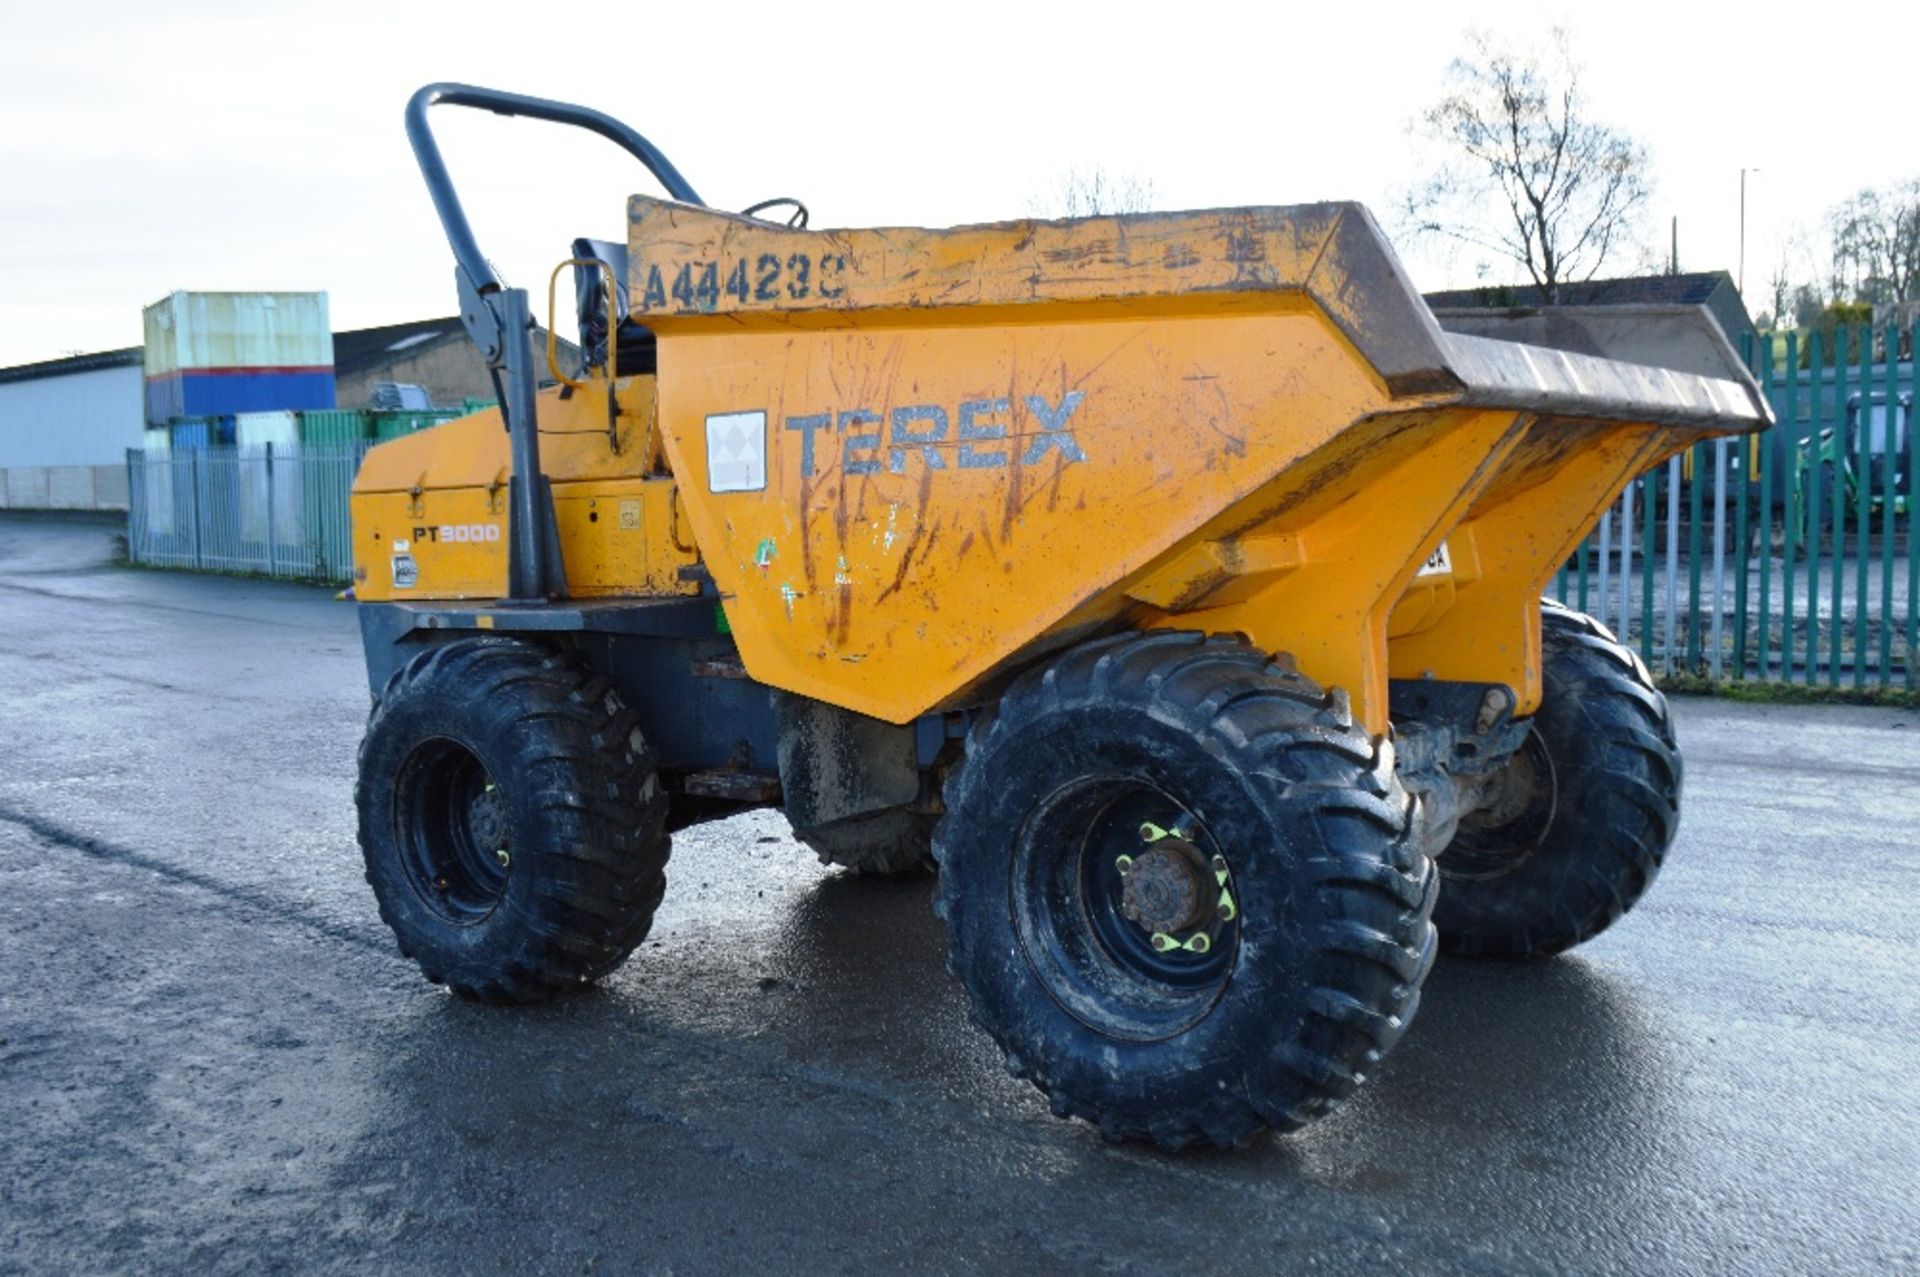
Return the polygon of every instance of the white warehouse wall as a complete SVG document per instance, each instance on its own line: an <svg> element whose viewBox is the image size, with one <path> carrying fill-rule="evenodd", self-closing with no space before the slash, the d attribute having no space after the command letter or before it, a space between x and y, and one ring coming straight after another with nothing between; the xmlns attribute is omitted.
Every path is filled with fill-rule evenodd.
<svg viewBox="0 0 1920 1277"><path fill-rule="evenodd" d="M143 372L139 364L0 383L0 470L23 467L124 465L125 449L142 447L144 423Z"/></svg>

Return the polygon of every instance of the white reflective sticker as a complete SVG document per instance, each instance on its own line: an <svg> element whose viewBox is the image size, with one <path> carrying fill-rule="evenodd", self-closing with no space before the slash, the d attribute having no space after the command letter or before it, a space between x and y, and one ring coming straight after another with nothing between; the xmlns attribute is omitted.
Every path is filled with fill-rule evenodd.
<svg viewBox="0 0 1920 1277"><path fill-rule="evenodd" d="M1417 572L1416 577L1452 574L1452 566L1447 543L1443 541Z"/></svg>
<svg viewBox="0 0 1920 1277"><path fill-rule="evenodd" d="M706 419L707 458L710 491L716 493L765 490L766 482L766 413L760 410L710 415Z"/></svg>

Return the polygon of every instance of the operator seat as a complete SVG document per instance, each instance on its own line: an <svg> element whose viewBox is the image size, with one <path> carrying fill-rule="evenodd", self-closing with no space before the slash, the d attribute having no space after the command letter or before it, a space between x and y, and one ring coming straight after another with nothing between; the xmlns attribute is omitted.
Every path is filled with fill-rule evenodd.
<svg viewBox="0 0 1920 1277"><path fill-rule="evenodd" d="M625 244L579 237L572 244L572 257L595 264L574 267L580 340L585 366L605 366L607 362L607 314L602 271L609 271L615 283L619 321L615 338L618 374L623 377L638 374L653 375L657 370L657 342L651 330L629 318L628 252Z"/></svg>

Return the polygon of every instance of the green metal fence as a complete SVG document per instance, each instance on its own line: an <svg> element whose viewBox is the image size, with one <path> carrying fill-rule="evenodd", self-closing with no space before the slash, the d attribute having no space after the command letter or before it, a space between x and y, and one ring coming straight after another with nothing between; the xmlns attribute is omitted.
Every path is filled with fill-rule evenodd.
<svg viewBox="0 0 1920 1277"><path fill-rule="evenodd" d="M1655 670L1729 680L1756 679L1841 687L1914 687L1920 668L1915 656L1920 627L1920 546L1913 534L1914 475L1920 466L1920 433L1912 425L1914 330L1860 328L1760 337L1746 354L1774 408L1779 424L1761 437L1702 443L1636 481L1557 578L1559 598L1599 617L1634 644Z"/></svg>
<svg viewBox="0 0 1920 1277"><path fill-rule="evenodd" d="M1843 686L1914 688L1920 676L1920 542L1913 536L1914 474L1920 471L1920 433L1912 425L1914 331L1863 328L1759 338L1747 354L1779 423L1763 436L1703 443L1637 480L1558 575L1557 597L1609 623L1660 673ZM129 454L129 552L137 562L345 582L352 573L348 491L368 441L315 441L289 451L214 448Z"/></svg>

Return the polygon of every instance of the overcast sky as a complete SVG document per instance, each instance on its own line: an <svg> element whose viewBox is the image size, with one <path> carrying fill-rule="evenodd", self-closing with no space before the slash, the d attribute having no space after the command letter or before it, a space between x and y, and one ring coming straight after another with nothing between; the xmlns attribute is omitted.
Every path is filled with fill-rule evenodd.
<svg viewBox="0 0 1920 1277"><path fill-rule="evenodd" d="M451 260L404 140L401 109L414 87L444 78L576 101L621 117L658 143L711 204L735 209L770 195L797 194L812 206L815 225L951 224L1029 215L1074 166L1149 179L1163 209L1356 198L1384 213L1423 163L1407 124L1436 91L1470 21L1497 32L1536 33L1554 14L1537 3L1230 5L1188 0L1147 5L738 3L609 5L219 2L68 5L0 0L0 365L139 343L141 307L172 290L328 290L336 330L452 313ZM1752 310L1768 309L1767 282L1796 229L1811 243L1795 274L1811 276L1824 256L1823 212L1857 188L1920 173L1912 66L1920 5L1835 8L1700 5L1615 1L1568 14L1593 113L1637 135L1652 148L1656 188L1646 236L1664 257L1668 217L1678 215L1682 269L1736 268L1741 167L1749 168L1746 274ZM574 235L620 236L624 196L651 183L618 149L587 135L447 108L434 116L484 249L510 279L537 292ZM1423 289L1476 283L1478 261L1400 246Z"/></svg>

